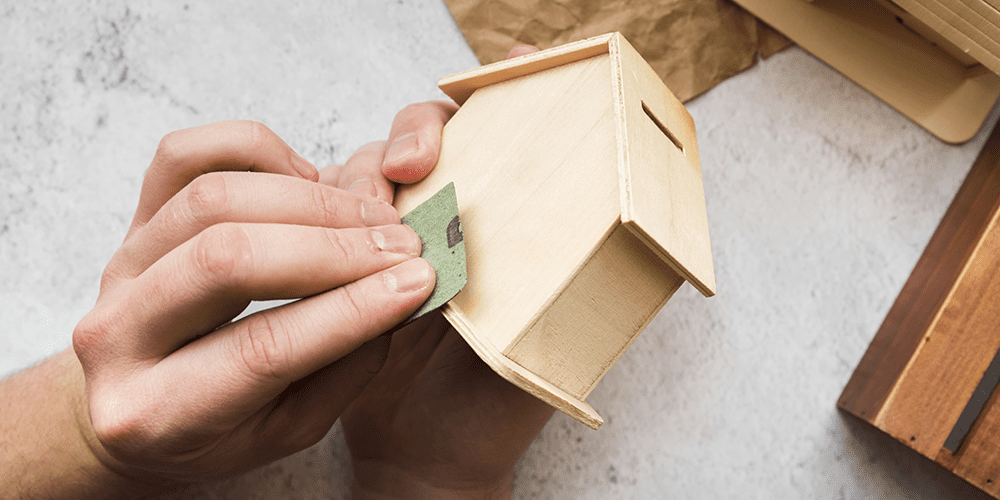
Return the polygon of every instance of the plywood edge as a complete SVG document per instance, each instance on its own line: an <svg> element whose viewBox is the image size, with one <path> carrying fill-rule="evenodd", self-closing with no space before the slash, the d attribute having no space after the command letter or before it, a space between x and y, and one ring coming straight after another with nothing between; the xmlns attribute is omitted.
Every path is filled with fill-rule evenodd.
<svg viewBox="0 0 1000 500"><path fill-rule="evenodd" d="M612 33L597 36L499 62L444 77L439 82L438 87L459 105L463 104L477 89L551 68L607 53L609 42L618 33Z"/></svg>
<svg viewBox="0 0 1000 500"><path fill-rule="evenodd" d="M869 422L875 421L926 335L971 257L1000 201L1000 126L993 132L956 195L876 334L845 387L837 403L839 408Z"/></svg>
<svg viewBox="0 0 1000 500"><path fill-rule="evenodd" d="M619 195L621 210L621 218L630 221L633 217L633 208L631 202L631 192L629 164L628 126L626 120L624 84L623 80L620 35L616 34L609 43L610 64L614 105L614 113L617 150L617 164L619 184Z"/></svg>
<svg viewBox="0 0 1000 500"><path fill-rule="evenodd" d="M603 420L589 404L568 394L505 356L469 322L460 309L449 302L443 309L443 314L481 359L492 369L503 378L529 393L587 426L596 430L603 424Z"/></svg>

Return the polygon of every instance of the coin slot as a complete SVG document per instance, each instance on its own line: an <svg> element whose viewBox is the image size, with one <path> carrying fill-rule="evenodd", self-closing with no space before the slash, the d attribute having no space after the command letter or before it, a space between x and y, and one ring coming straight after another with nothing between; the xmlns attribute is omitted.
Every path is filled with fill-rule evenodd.
<svg viewBox="0 0 1000 500"><path fill-rule="evenodd" d="M656 126L683 155L685 153L683 144L677 139L661 121L657 118L649 107L645 102L642 102L642 108L645 113Z"/></svg>

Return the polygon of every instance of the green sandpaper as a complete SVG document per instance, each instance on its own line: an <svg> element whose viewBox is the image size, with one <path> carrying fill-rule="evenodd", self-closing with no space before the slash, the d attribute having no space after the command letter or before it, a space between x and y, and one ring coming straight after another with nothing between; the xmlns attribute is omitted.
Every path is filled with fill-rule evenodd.
<svg viewBox="0 0 1000 500"><path fill-rule="evenodd" d="M421 257L427 260L436 271L436 284L429 298L418 310L402 324L406 324L443 305L460 292L467 282L466 254L454 183L449 183L430 198L401 218L401 222L414 230L420 238L423 246Z"/></svg>

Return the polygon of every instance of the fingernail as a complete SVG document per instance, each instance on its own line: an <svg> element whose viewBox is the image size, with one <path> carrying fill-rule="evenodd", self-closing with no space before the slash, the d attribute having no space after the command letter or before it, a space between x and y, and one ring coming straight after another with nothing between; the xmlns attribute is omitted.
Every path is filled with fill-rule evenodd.
<svg viewBox="0 0 1000 500"><path fill-rule="evenodd" d="M398 213L391 205L380 201L366 201L361 202L360 210L363 223L369 227L398 224L400 220Z"/></svg>
<svg viewBox="0 0 1000 500"><path fill-rule="evenodd" d="M371 235L374 242L379 249L388 252L406 254L416 256L420 255L422 248L421 240L412 229L404 225L398 224L381 227L377 230L372 230Z"/></svg>
<svg viewBox="0 0 1000 500"><path fill-rule="evenodd" d="M369 178L363 177L355 180L348 186L347 191L356 194L374 197L377 197L377 189L375 183Z"/></svg>
<svg viewBox="0 0 1000 500"><path fill-rule="evenodd" d="M317 168L294 151L292 151L292 156L291 161L293 166L303 178L310 180L318 180L319 174Z"/></svg>
<svg viewBox="0 0 1000 500"><path fill-rule="evenodd" d="M416 258L400 264L384 272L383 277L386 286L391 292L404 293L411 292L419 290L427 286L430 281L430 264L424 259Z"/></svg>
<svg viewBox="0 0 1000 500"><path fill-rule="evenodd" d="M416 133L409 133L394 140L388 147L384 160L384 164L398 161L414 153L418 150L418 143Z"/></svg>

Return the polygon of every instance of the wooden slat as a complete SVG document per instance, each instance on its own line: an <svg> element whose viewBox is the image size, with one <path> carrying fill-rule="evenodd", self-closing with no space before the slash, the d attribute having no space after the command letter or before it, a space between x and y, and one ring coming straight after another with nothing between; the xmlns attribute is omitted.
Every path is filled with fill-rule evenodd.
<svg viewBox="0 0 1000 500"><path fill-rule="evenodd" d="M976 59L960 48L949 39L929 26L921 20L898 5L892 0L877 0L880 4L888 9L895 16L898 22L918 33L922 37L947 53L965 67L970 68L977 66L982 67L981 63Z"/></svg>
<svg viewBox="0 0 1000 500"><path fill-rule="evenodd" d="M873 421L920 343L980 238L1000 199L1000 128L994 130L947 211L873 340L845 388L838 402L839 407L867 421Z"/></svg>
<svg viewBox="0 0 1000 500"><path fill-rule="evenodd" d="M912 448L929 457L935 456L940 450L1000 346L1000 336L996 333L1000 324L1000 233L991 225L964 268L950 294L923 339L920 346L873 423L889 434L906 441Z"/></svg>
<svg viewBox="0 0 1000 500"><path fill-rule="evenodd" d="M613 35L606 34L491 64L445 77L439 81L439 88L461 106L477 89L573 62L608 53L608 44Z"/></svg>
<svg viewBox="0 0 1000 500"><path fill-rule="evenodd" d="M969 267L966 281L969 285L958 288L954 302L957 307L963 307L962 323L956 326L966 337L981 336L1000 338L1000 213L998 213ZM1000 408L996 403L996 393L994 393L993 404L981 414L970 431L965 443L956 455L958 459L953 469L955 473L996 496L1000 491Z"/></svg>
<svg viewBox="0 0 1000 500"><path fill-rule="evenodd" d="M965 8L972 10L975 14L977 20L975 24L985 26L990 30L991 36L994 40L1000 41L1000 11L981 0L959 0Z"/></svg>
<svg viewBox="0 0 1000 500"><path fill-rule="evenodd" d="M992 133L880 329L841 396L837 406L870 423L993 496L1000 499L1000 391L995 390L994 359L1000 349L1000 125ZM981 398L992 391L984 406Z"/></svg>
<svg viewBox="0 0 1000 500"><path fill-rule="evenodd" d="M893 0L898 4L921 20L936 31L940 33L960 48L995 72L1000 72L1000 44L990 36L991 30L986 26L972 24L971 19L958 14L953 10L960 10L965 14L976 16L956 0L948 0L941 2L934 0Z"/></svg>

